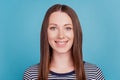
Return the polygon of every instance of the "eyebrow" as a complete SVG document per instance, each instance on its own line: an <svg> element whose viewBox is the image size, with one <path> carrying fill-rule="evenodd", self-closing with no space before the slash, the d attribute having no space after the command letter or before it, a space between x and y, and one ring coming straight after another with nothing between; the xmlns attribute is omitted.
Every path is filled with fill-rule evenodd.
<svg viewBox="0 0 120 80"><path fill-rule="evenodd" d="M53 23L48 24L51 25L56 25L57 27L57 24ZM68 24L70 23L63 25L66 26L71 25L72 27L72 24Z"/></svg>
<svg viewBox="0 0 120 80"><path fill-rule="evenodd" d="M73 25L71 24L66 24L64 26L72 25L71 26Z"/></svg>
<svg viewBox="0 0 120 80"><path fill-rule="evenodd" d="M51 25L56 25L57 27L57 24L53 23L48 24Z"/></svg>

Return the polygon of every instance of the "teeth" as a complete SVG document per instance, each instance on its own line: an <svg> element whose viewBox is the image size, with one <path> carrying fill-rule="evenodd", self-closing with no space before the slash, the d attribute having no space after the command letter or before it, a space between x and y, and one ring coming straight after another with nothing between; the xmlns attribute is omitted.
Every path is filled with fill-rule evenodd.
<svg viewBox="0 0 120 80"><path fill-rule="evenodd" d="M64 42L62 41L57 41L57 43L65 43L65 40Z"/></svg>
<svg viewBox="0 0 120 80"><path fill-rule="evenodd" d="M66 44L67 41L56 41L57 44Z"/></svg>

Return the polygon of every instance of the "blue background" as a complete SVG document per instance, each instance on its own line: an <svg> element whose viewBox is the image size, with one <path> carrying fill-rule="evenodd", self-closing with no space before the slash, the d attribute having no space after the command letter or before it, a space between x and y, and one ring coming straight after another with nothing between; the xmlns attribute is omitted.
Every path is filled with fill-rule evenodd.
<svg viewBox="0 0 120 80"><path fill-rule="evenodd" d="M40 30L42 21L47 10L50 6L56 3L66 4L70 6L75 10L79 17L82 26L83 34L83 46L84 60L95 64L101 68L105 76L106 80L118 80L120 76L119 70L120 66L120 61L119 63L120 57L120 31L119 33L120 27L120 1L118 0L67 0L0 0L0 80L22 80L23 74L25 69L29 67L31 65L33 65L39 62L40 52L40 46L39 48L40 40Z"/></svg>

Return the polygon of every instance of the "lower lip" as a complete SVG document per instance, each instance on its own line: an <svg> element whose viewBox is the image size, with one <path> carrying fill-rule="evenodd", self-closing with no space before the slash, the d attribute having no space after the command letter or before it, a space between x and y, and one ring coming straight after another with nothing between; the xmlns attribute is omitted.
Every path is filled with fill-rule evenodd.
<svg viewBox="0 0 120 80"><path fill-rule="evenodd" d="M61 47L65 47L67 43L68 42L62 43L56 43L55 41L56 45L56 46Z"/></svg>

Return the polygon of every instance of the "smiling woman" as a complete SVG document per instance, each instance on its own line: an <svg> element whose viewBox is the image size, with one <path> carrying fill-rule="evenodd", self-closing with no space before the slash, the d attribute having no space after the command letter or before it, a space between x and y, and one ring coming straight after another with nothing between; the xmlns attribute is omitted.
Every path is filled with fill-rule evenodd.
<svg viewBox="0 0 120 80"><path fill-rule="evenodd" d="M53 56L54 54L63 53L70 54L72 45L73 43L73 39L74 37L73 32L73 28L72 30L73 26L72 21L70 17L65 13L60 11L56 11L58 12L55 12L50 15L48 29L48 33L47 31L48 35L48 39L49 43L53 50Z"/></svg>
<svg viewBox="0 0 120 80"><path fill-rule="evenodd" d="M66 5L64 5L56 4L49 8L47 12L43 21L41 32L41 52L40 63L36 65L32 66L25 71L24 76L24 80L104 80L103 74L102 74L101 70L97 66L84 61L83 62L82 53L82 32L78 17L73 9Z"/></svg>

